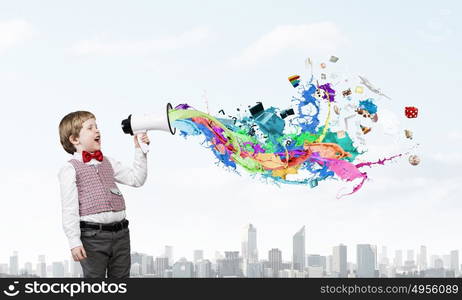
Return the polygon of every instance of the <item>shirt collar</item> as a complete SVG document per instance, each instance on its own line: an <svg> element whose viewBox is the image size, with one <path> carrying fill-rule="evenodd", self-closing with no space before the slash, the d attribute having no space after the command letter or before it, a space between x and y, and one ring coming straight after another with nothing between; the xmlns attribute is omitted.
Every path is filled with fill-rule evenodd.
<svg viewBox="0 0 462 300"><path fill-rule="evenodd" d="M73 159L75 159L81 162L83 162L82 153L83 152L74 152L73 157ZM92 159L88 162L85 164L100 164L101 162L93 158L94 159Z"/></svg>

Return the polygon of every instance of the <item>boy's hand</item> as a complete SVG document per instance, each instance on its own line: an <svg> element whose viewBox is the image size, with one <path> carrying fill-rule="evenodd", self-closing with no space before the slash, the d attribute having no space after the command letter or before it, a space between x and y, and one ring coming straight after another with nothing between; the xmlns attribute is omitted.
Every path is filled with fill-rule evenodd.
<svg viewBox="0 0 462 300"><path fill-rule="evenodd" d="M140 146L138 142L138 136L142 136L141 137L142 142L147 144L148 146L150 143L150 141L148 136L147 133L144 133L140 134L134 135L134 140L135 146L136 148L140 148Z"/></svg>
<svg viewBox="0 0 462 300"><path fill-rule="evenodd" d="M87 258L86 252L83 246L78 246L71 249L72 256L74 260L75 261L79 261L84 259Z"/></svg>

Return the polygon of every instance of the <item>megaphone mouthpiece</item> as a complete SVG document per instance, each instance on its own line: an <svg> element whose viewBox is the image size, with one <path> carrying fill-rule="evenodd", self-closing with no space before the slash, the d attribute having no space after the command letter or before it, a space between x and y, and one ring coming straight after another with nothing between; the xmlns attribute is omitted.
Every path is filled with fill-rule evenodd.
<svg viewBox="0 0 462 300"><path fill-rule="evenodd" d="M131 114L130 114L127 119L122 120L121 125L122 129L125 134L128 134L133 135L133 132L131 126Z"/></svg>
<svg viewBox="0 0 462 300"><path fill-rule="evenodd" d="M149 130L157 130L169 132L173 135L176 133L176 129L172 127L170 121L169 116L169 112L172 108L172 106L169 102L166 107L166 110L165 114L130 114L127 119L122 120L121 125L123 132L126 134L134 135L140 132L145 132Z"/></svg>

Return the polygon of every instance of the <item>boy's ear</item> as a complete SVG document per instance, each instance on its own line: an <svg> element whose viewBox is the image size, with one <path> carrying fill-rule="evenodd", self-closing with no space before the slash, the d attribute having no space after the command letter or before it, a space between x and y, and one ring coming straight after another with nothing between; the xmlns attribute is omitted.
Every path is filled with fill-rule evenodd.
<svg viewBox="0 0 462 300"><path fill-rule="evenodd" d="M71 135L70 137L69 135L69 140L73 145L77 145L79 143L79 139L75 137L73 136L75 135Z"/></svg>

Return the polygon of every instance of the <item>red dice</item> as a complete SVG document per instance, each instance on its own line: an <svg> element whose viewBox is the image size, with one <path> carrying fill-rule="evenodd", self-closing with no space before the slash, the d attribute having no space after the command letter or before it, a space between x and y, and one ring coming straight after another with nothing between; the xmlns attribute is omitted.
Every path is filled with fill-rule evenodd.
<svg viewBox="0 0 462 300"><path fill-rule="evenodd" d="M416 118L418 115L418 108L414 107L405 107L405 111L404 112L406 117L409 118Z"/></svg>

